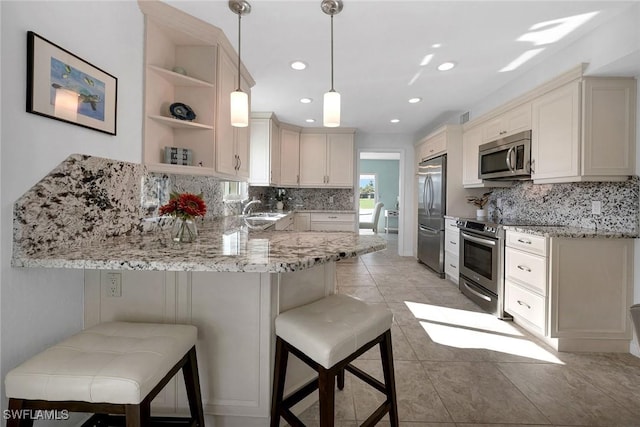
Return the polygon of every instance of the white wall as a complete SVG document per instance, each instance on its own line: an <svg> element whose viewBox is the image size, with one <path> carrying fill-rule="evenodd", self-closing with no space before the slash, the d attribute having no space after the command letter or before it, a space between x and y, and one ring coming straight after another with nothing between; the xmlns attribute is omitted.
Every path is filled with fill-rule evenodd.
<svg viewBox="0 0 640 427"><path fill-rule="evenodd" d="M414 166L415 160L414 155L413 136L409 135L389 134L368 134L356 132L356 158L359 159L360 152L399 152L401 156L400 161L400 208L398 246L399 256L414 256L414 242L416 238L414 196L413 196L415 184ZM356 175L358 176L358 169Z"/></svg>
<svg viewBox="0 0 640 427"><path fill-rule="evenodd" d="M640 239L636 239L634 243L634 289L634 303L640 303ZM637 140L636 147L636 175L640 175L640 72L636 77L638 82L637 89L637 104L636 135ZM639 357L640 357L640 344L635 333L633 339L631 346L631 353Z"/></svg>
<svg viewBox="0 0 640 427"><path fill-rule="evenodd" d="M12 235L12 206L16 199L71 153L81 153L136 162L141 159L143 65L143 16L135 1L0 1L2 63L0 73L2 91L1 96L0 203L0 282L1 380L9 369L49 345L81 329L83 316L83 274L82 270L12 268L10 264ZM118 80L117 136L112 136L25 112L26 64L26 34L29 29L115 76Z"/></svg>

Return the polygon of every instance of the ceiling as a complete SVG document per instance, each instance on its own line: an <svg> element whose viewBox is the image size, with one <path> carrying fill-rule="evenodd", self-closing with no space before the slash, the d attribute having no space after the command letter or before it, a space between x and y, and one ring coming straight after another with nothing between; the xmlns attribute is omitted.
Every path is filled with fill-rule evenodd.
<svg viewBox="0 0 640 427"><path fill-rule="evenodd" d="M334 17L335 88L342 96L342 127L356 127L362 133L415 135L463 113L487 96L637 2L595 1L440 1L344 0L344 11ZM321 11L319 0L274 1L266 0L250 0L252 12L242 18L242 60L256 82L252 90L252 111L274 111L281 121L300 126L322 126L322 96L330 87L330 17ZM169 4L222 29L237 50L238 17L228 9L227 1L165 0ZM557 41L517 41L523 35L549 35L567 28L579 19L566 19L594 12L599 12ZM512 71L498 72L526 51L544 47L537 56ZM449 72L437 71L436 66L446 61L455 61L456 67ZM293 60L302 60L309 65L303 72L289 68ZM298 101L304 97L312 98L313 103L303 104ZM421 102L411 105L408 100L414 97L422 98ZM534 29L535 24L559 20ZM420 65L427 55L432 55L430 62ZM391 124L390 119L399 119L399 123ZM305 119L315 119L315 123L306 123ZM628 63L619 66L630 68Z"/></svg>

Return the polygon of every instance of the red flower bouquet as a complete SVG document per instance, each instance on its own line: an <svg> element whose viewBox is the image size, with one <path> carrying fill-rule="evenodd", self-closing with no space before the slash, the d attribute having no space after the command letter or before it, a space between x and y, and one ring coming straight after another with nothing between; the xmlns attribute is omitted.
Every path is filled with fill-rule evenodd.
<svg viewBox="0 0 640 427"><path fill-rule="evenodd" d="M169 202L159 208L159 213L161 216L168 215L186 220L190 220L198 216L204 216L207 210L206 204L202 198L202 195L197 195L190 193L171 193Z"/></svg>

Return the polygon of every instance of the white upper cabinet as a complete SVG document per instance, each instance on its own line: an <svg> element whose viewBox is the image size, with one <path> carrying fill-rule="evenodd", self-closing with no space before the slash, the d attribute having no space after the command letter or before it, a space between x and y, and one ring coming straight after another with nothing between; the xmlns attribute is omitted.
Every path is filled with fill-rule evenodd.
<svg viewBox="0 0 640 427"><path fill-rule="evenodd" d="M530 130L532 123L532 114L531 103L525 103L525 104L514 108L494 118L489 120L482 125L482 142L490 142L523 131Z"/></svg>
<svg viewBox="0 0 640 427"><path fill-rule="evenodd" d="M280 130L280 181L276 184L283 186L298 186L300 178L300 162L299 158L300 150L300 131L292 129L282 123Z"/></svg>
<svg viewBox="0 0 640 427"><path fill-rule="evenodd" d="M267 186L278 183L280 179L280 128L275 116L271 113L253 113L250 124L251 128L250 135L250 177L249 184L256 186Z"/></svg>
<svg viewBox="0 0 640 427"><path fill-rule="evenodd" d="M300 186L317 187L352 188L354 184L354 171L353 167L354 157L354 134L350 130L349 133L307 133L303 132L300 136Z"/></svg>
<svg viewBox="0 0 640 427"><path fill-rule="evenodd" d="M477 126L468 130L463 133L463 174L463 186L468 188L471 187L482 187L483 183L478 174L478 167L479 147L482 143L482 126Z"/></svg>
<svg viewBox="0 0 640 427"><path fill-rule="evenodd" d="M635 109L636 83L634 78L615 78L585 77L562 86L539 97L533 101L532 158L532 177L535 183L551 183L585 181L608 181L625 180L635 172Z"/></svg>
<svg viewBox="0 0 640 427"><path fill-rule="evenodd" d="M425 138L424 140L420 142L417 148L418 156L418 161L420 162L433 157L446 153L447 147L447 138L445 132L441 132L434 136Z"/></svg>
<svg viewBox="0 0 640 427"><path fill-rule="evenodd" d="M249 177L248 138L248 129L230 132L227 127L228 94L221 91L223 87L230 85L229 76L237 76L237 64L232 60L236 55L229 41L220 29L159 1L138 1L139 6L145 17L144 91L143 102L144 113L142 151L142 161L151 171L177 174L229 176L239 179L245 179ZM190 107L197 116L192 120L178 120L169 112L172 103L181 103ZM165 147L175 148L180 152L178 164L172 164L165 156ZM242 70L243 88L248 94L254 82L243 66ZM219 160L217 154L225 152L225 158ZM234 142L232 148L228 145L230 141ZM226 148L216 147L220 144Z"/></svg>

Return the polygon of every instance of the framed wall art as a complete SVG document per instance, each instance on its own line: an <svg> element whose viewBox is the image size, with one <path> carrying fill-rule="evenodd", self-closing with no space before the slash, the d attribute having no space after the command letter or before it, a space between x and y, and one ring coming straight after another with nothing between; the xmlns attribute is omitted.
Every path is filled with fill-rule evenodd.
<svg viewBox="0 0 640 427"><path fill-rule="evenodd" d="M29 30L27 37L27 112L59 120L113 135L116 135L117 78Z"/></svg>

